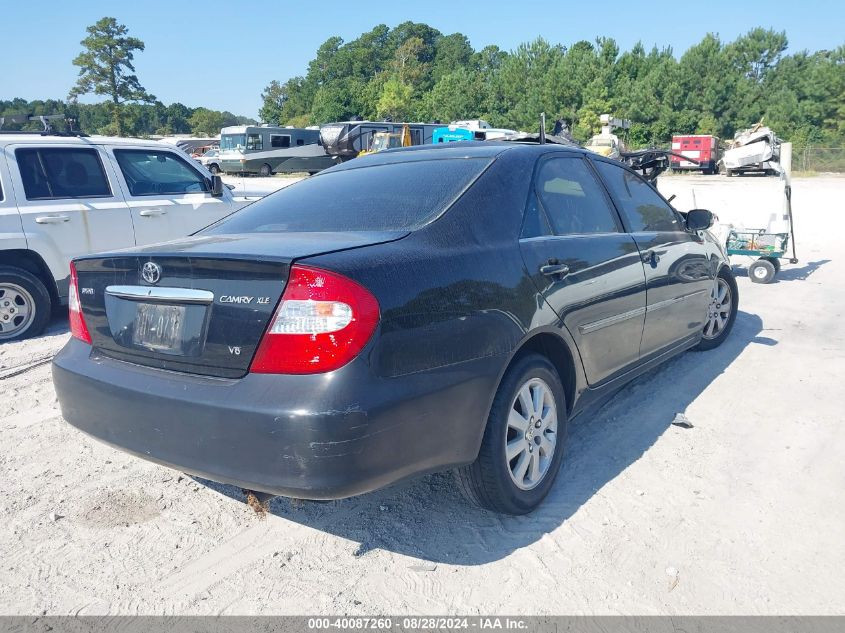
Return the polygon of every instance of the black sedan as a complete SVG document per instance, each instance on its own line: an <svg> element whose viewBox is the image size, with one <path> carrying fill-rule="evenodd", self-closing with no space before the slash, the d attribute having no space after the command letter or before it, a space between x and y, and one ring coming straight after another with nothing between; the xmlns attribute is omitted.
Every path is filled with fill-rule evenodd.
<svg viewBox="0 0 845 633"><path fill-rule="evenodd" d="M253 490L308 499L334 499L363 493L421 473L452 469L469 498L495 511L519 514L535 509L553 486L563 455L568 420L593 408L634 377L685 350L714 348L728 336L737 313L737 289L724 252L707 230L713 219L706 209L679 214L652 186L618 162L569 147L501 142L407 148L356 159L277 192L184 241L77 259L71 266L71 340L53 362L54 380L64 417L71 425L122 450L199 476Z"/></svg>

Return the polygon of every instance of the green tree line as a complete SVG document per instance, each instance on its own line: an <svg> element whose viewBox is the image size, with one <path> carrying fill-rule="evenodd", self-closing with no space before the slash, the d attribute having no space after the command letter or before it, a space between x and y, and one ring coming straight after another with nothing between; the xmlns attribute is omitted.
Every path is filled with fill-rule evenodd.
<svg viewBox="0 0 845 633"><path fill-rule="evenodd" d="M624 52L612 38L602 37L565 46L539 38L508 52L492 45L476 51L462 33L446 35L426 24L406 22L392 29L381 24L348 43L335 36L324 41L309 64L305 75L270 83L263 92L260 118L268 123L303 126L353 118L427 121L484 118L494 126L537 131L540 111L568 122L576 139L584 141L600 129L599 114L606 113L633 121L628 140L633 147L664 143L675 133L714 134L725 139L763 119L782 137L799 145L843 146L845 139L845 44L833 50L788 52L786 32L755 28L731 42L723 42L716 34L708 34L677 58L670 47L646 49L641 43Z"/></svg>
<svg viewBox="0 0 845 633"><path fill-rule="evenodd" d="M169 105L156 101L152 103L128 103L120 105L122 130L123 136L146 137L152 135L171 135L192 134L200 136L213 136L219 134L221 128L230 125L254 124L256 120L226 111L219 111L201 107L191 108L177 102ZM76 120L78 129L90 134L118 135L118 131L114 120L112 104L107 102L93 104L71 103L56 99L26 101L20 98L9 100L0 100L0 116L16 114L61 114ZM41 122L32 122L27 124L5 123L3 130L41 130Z"/></svg>

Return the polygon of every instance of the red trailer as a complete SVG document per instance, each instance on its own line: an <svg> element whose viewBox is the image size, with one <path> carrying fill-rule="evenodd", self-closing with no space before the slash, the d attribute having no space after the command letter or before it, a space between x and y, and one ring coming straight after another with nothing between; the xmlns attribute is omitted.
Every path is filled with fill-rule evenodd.
<svg viewBox="0 0 845 633"><path fill-rule="evenodd" d="M677 156L671 156L671 171L692 170L701 171L706 174L714 174L718 172L718 162L720 158L719 139L711 135L674 135L672 139L672 151L686 157L693 159L698 163L685 160Z"/></svg>

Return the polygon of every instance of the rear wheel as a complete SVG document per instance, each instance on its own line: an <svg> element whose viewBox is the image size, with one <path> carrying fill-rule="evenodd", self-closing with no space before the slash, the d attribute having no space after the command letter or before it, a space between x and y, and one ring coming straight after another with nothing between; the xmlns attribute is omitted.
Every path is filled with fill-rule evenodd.
<svg viewBox="0 0 845 633"><path fill-rule="evenodd" d="M748 269L748 275L752 282L766 284L771 282L774 278L777 272L774 264L768 259L757 259Z"/></svg>
<svg viewBox="0 0 845 633"><path fill-rule="evenodd" d="M694 349L700 351L706 351L719 346L728 336L733 326L738 308L738 292L736 283L732 273L727 269L722 269L716 279L712 291L707 315L701 340Z"/></svg>
<svg viewBox="0 0 845 633"><path fill-rule="evenodd" d="M270 166L270 165L265 163L260 167L259 171L259 175L263 177L268 177L272 175L272 170Z"/></svg>
<svg viewBox="0 0 845 633"><path fill-rule="evenodd" d="M0 341L16 340L38 335L43 331L49 320L51 312L51 300L48 290L39 279L27 271L13 267L0 267Z"/></svg>
<svg viewBox="0 0 845 633"><path fill-rule="evenodd" d="M562 386L556 370L544 356L532 354L521 359L507 371L496 394L487 423L478 457L475 462L456 471L457 480L465 495L473 502L492 511L518 515L530 512L539 505L551 489L561 465L566 435L566 402Z"/></svg>

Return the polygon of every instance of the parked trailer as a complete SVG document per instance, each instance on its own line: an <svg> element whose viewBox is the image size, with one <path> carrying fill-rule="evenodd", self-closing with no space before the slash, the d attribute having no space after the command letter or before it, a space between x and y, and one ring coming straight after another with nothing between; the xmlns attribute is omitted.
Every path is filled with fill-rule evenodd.
<svg viewBox="0 0 845 633"><path fill-rule="evenodd" d="M192 155L198 149L202 147L208 147L216 145L220 139L216 137L204 137L182 136L169 136L158 139L159 142L165 143L176 146L187 154Z"/></svg>
<svg viewBox="0 0 845 633"><path fill-rule="evenodd" d="M497 140L517 133L516 130L501 128L493 128L490 124L480 119L470 120L454 121L447 126L436 128L432 135L432 143L436 144L445 142Z"/></svg>
<svg viewBox="0 0 845 633"><path fill-rule="evenodd" d="M718 174L718 163L720 159L719 138L712 135L673 135L672 140L672 151L681 156L671 155L671 168L672 172L681 171L700 171L706 174ZM694 159L694 161L686 160L682 157Z"/></svg>
<svg viewBox="0 0 845 633"><path fill-rule="evenodd" d="M333 122L320 127L320 138L327 154L339 160L345 161L358 156L361 151L365 151L370 149L374 135L380 132L394 134L401 134L404 126L408 125L412 145L431 144L433 132L442 126L441 124L407 123L360 121Z"/></svg>
<svg viewBox="0 0 845 633"><path fill-rule="evenodd" d="M220 168L224 173L241 174L256 174L262 176L269 176L275 173L306 172L312 175L339 162L328 155L320 142L320 133L318 128L304 128L261 126L231 126L221 129L220 152Z"/></svg>

